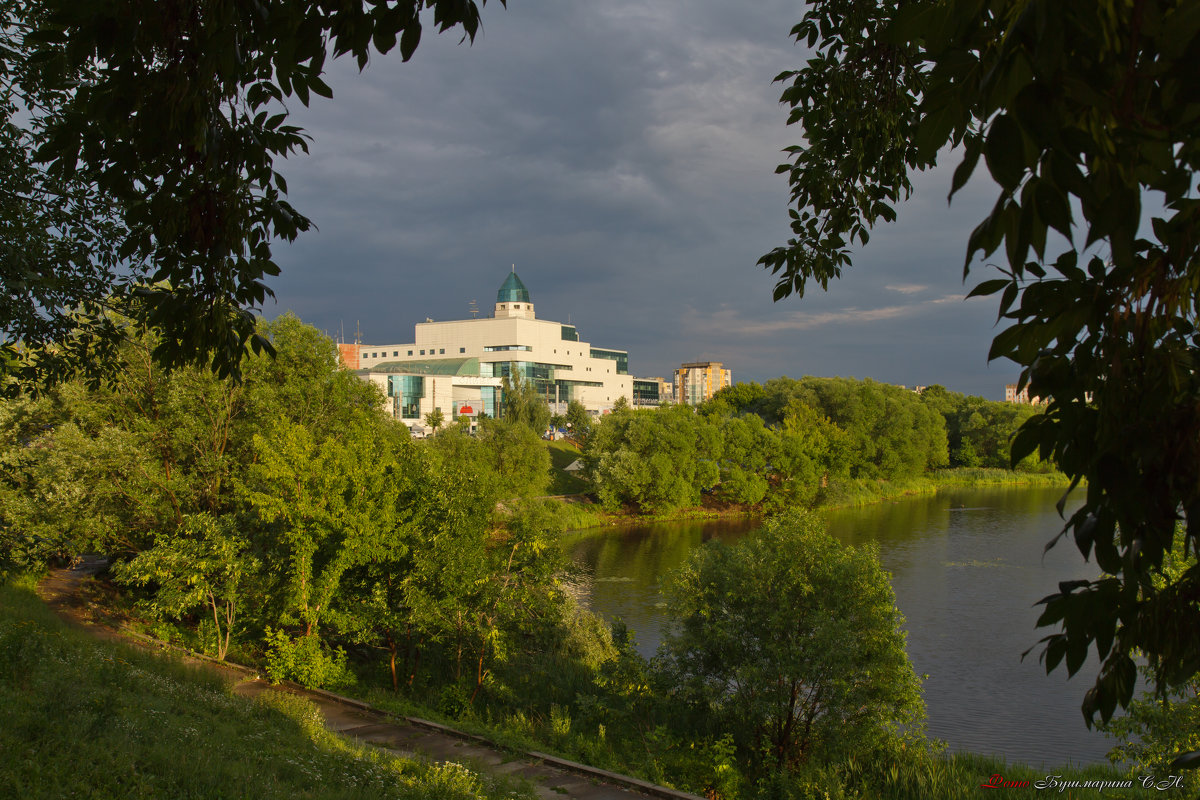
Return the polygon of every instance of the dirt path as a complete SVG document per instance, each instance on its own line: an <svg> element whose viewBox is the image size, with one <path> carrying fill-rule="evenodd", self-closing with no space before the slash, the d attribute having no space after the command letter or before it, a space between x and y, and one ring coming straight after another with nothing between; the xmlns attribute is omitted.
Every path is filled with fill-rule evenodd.
<svg viewBox="0 0 1200 800"><path fill-rule="evenodd" d="M351 739L371 744L401 756L426 758L435 761L455 761L492 774L515 776L527 780L541 799L578 798L582 800L635 800L651 796L671 800L699 800L703 798L539 753L514 753L480 738L429 721L394 716L352 699L296 686L272 686L248 670L185 653L184 659L223 676L231 685L233 693L250 698L267 691L286 691L306 697L320 707L328 729ZM80 592L83 582L104 567L104 561L85 557L70 568L53 570L38 586L38 595L57 613L70 623L100 638L163 647L161 643L96 622Z"/></svg>

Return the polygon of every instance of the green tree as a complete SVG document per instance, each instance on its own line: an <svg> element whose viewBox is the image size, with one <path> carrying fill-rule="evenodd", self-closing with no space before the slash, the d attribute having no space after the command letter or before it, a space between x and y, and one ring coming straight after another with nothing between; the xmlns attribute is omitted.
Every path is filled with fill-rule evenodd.
<svg viewBox="0 0 1200 800"><path fill-rule="evenodd" d="M0 359L0 391L11 396L19 387L59 381L76 368L94 378L103 373L96 365L107 360L122 334L122 326L105 312L110 291L132 279L147 277L141 264L120 264L116 245L126 232L118 222L113 204L102 195L86 169L66 174L51 174L37 164L35 154L58 107L69 100L70 89L47 86L34 78L29 60L37 44L27 40L42 19L36 4L19 0L0 0L0 185L5 186L0 208ZM73 76L82 83L94 79L96 72L89 64ZM27 358L28 348L52 342L54 348L40 348L36 358Z"/></svg>
<svg viewBox="0 0 1200 800"><path fill-rule="evenodd" d="M920 726L924 713L920 684L909 661L891 586L873 548L857 550L842 546L823 532L819 517L794 510L769 521L762 532L731 547L715 541L693 552L687 563L665 581L664 588L672 620L661 651L683 697L695 705L701 718L711 715L722 731L731 732L741 752L761 770L794 770L807 761L862 755L886 747L905 731Z"/></svg>
<svg viewBox="0 0 1200 800"><path fill-rule="evenodd" d="M175 530L188 514L224 515L238 508L231 482L253 458L250 437L274 420L285 419L306 428L318 441L347 428L358 416L378 416L378 391L338 365L336 346L320 333L290 314L260 325L260 332L274 343L276 358L252 357L246 362L242 384L221 380L203 368L179 368L169 372L154 363L155 334L128 337L113 353L109 383L90 390L78 381L64 383L38 401L11 401L21 445L10 450L13 466L7 485L13 492L4 514L20 537L70 544L75 552L100 551L123 559L151 546L158 533Z"/></svg>
<svg viewBox="0 0 1200 800"><path fill-rule="evenodd" d="M536 434L540 436L549 426L551 412L547 401L539 392L531 379L522 379L519 373L515 372L510 376L502 378L503 419L510 422L515 422L525 425Z"/></svg>
<svg viewBox="0 0 1200 800"><path fill-rule="evenodd" d="M605 416L589 438L584 454L601 503L612 509L628 502L646 511L659 512L700 504L701 493L712 489L720 479L719 463L722 453L721 433L715 422L685 406L668 406L652 411L625 411Z"/></svg>
<svg viewBox="0 0 1200 800"><path fill-rule="evenodd" d="M216 657L224 661L238 618L239 605L244 604L246 585L254 582L259 562L250 552L250 541L237 530L232 518L216 518L206 514L187 516L177 529L160 533L153 546L126 562L119 562L113 569L118 580L128 584L153 587L152 599L141 604L153 616L179 617L200 610L212 619Z"/></svg>
<svg viewBox="0 0 1200 800"><path fill-rule="evenodd" d="M951 182L952 197L983 162L997 185L996 205L967 239L965 266L1002 248L1007 265L971 293L999 296L999 316L1009 325L995 337L988 357L1015 360L1031 393L1050 399L1044 413L1028 420L1012 445L1013 460L1037 450L1087 489L1085 501L1064 527L1086 559L1094 555L1105 577L1065 584L1046 599L1040 626L1062 626L1043 640L1046 667L1078 671L1092 645L1103 664L1082 705L1089 723L1130 702L1136 681L1135 650L1146 655L1159 689L1183 684L1200 670L1199 569L1193 568L1162 588L1155 586L1178 519L1185 519L1189 549L1200 548L1200 375L1196 367L1196 321L1200 252L1194 194L1200 159L1195 71L1200 25L1195 3L1178 0L1101 1L1084 6L1016 0L816 0L792 33L816 52L803 69L781 74L791 122L802 125L805 145L788 148L793 160L779 168L791 181L793 239L759 261L779 277L774 297L802 294L810 280L825 288L850 262L851 246L866 244L873 224L895 219L897 203L912 192L911 173L930 167L946 152L961 160Z"/></svg>
<svg viewBox="0 0 1200 800"><path fill-rule="evenodd" d="M774 471L779 458L780 444L778 434L765 427L761 419L754 415L722 419L719 424L722 441L722 457L719 464L720 482L716 491L723 497L733 502L754 505L760 503L768 493L768 478Z"/></svg>
<svg viewBox="0 0 1200 800"><path fill-rule="evenodd" d="M427 425L435 431L439 430L442 426L445 418L441 408L436 408L425 415L424 419Z"/></svg>
<svg viewBox="0 0 1200 800"><path fill-rule="evenodd" d="M709 413L706 409L710 406L715 407L726 406L734 413L741 414L753 411L755 407L766 396L762 385L755 382L739 382L721 389L715 393L712 399L701 405L700 409L702 413Z"/></svg>
<svg viewBox="0 0 1200 800"><path fill-rule="evenodd" d="M473 476L489 489L492 507L500 501L543 494L550 479L550 456L547 446L527 425L502 419L480 419L478 434L472 437L464 428L450 428L429 442L429 447L440 457L444 469L455 474Z"/></svg>
<svg viewBox="0 0 1200 800"><path fill-rule="evenodd" d="M1194 677L1182 685L1174 687L1164 694L1149 690L1130 702L1124 715L1117 716L1101 726L1105 733L1120 741L1108 754L1109 761L1127 763L1143 774L1166 775L1174 773L1189 764L1192 768L1184 779L1185 790L1200 791L1200 772L1195 769L1200 746L1200 678ZM1176 580L1197 562L1196 554L1186 551L1184 530L1178 529L1173 547L1164 559L1163 576L1155 580L1162 585ZM1152 671L1145 664L1140 668L1148 686L1153 680Z"/></svg>
<svg viewBox="0 0 1200 800"><path fill-rule="evenodd" d="M322 77L327 56L351 55L362 70L373 51L384 54L398 45L404 61L412 56L422 33L422 11L430 8L438 31L460 26L472 40L481 22L475 0L403 0L397 3L332 4L315 0L257 5L208 1L179 5L143 0L117 5L54 0L0 1L0 172L7 193L0 214L4 245L0 267L4 343L0 347L0 370L27 382L54 377L46 369L68 355L73 366L85 366L89 356L105 355L120 335L101 312L112 305L160 332L155 361L164 366L210 363L220 374L236 374L246 348L265 349L251 311L271 294L263 280L280 272L271 252L272 239L292 240L311 223L285 201L286 182L275 161L308 148L302 130L288 123L287 98L308 105L311 95L332 96ZM18 362L14 340L19 339L39 355Z"/></svg>
<svg viewBox="0 0 1200 800"><path fill-rule="evenodd" d="M576 400L572 400L568 404L566 419L572 438L582 447L586 442L593 426L592 418L582 404Z"/></svg>
<svg viewBox="0 0 1200 800"><path fill-rule="evenodd" d="M810 406L793 397L784 410L782 423L779 428L779 452L775 463L780 481L775 490L774 503L781 506L789 505L808 506L813 504L821 487L828 485L831 479L848 477L849 471L847 456L849 440L845 432Z"/></svg>
<svg viewBox="0 0 1200 800"><path fill-rule="evenodd" d="M380 415L364 415L340 434L318 442L306 427L281 419L253 437L254 462L250 464L239 491L253 519L261 526L262 543L269 553L267 566L275 571L280 581L278 623L299 632L298 638L288 637L283 629L272 634L272 648L284 666L280 677L293 677L307 682L338 674L325 669L339 661L323 648L322 625L338 598L346 571L382 557L403 533L405 522L396 502L404 482L403 454L413 445Z"/></svg>
<svg viewBox="0 0 1200 800"><path fill-rule="evenodd" d="M850 477L889 479L919 474L930 468L945 466L947 459L945 423L941 416L927 407L916 394L899 387L868 380L805 377L799 381L784 377L768 381L763 387L765 395L758 405L765 420L773 424L782 421L795 400L817 411L819 415L832 421L845 435L845 446L841 451Z"/></svg>

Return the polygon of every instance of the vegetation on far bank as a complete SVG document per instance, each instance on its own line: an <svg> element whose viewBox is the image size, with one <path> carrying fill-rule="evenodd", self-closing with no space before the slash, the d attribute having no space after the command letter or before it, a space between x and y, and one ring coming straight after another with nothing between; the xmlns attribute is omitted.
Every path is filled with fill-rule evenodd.
<svg viewBox="0 0 1200 800"><path fill-rule="evenodd" d="M787 508L833 506L870 502L869 497L933 491L940 485L987 485L997 483L1066 484L1060 477L1040 477L1054 472L1053 466L1031 455L1012 465L1010 443L1020 425L1038 412L1034 406L994 402L929 386L921 394L868 380L784 377L760 384L745 382L723 390L697 409L677 405L639 412L620 406L582 432L576 430L594 495L604 510L661 517L682 509L739 507L771 512Z"/></svg>

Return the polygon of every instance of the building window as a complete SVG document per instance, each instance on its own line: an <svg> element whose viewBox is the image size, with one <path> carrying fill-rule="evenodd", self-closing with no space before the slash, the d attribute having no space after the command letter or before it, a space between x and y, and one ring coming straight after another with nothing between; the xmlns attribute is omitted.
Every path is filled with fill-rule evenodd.
<svg viewBox="0 0 1200 800"><path fill-rule="evenodd" d="M421 350L420 351L420 355L425 355L425 350L423 349Z"/></svg>
<svg viewBox="0 0 1200 800"><path fill-rule="evenodd" d="M413 354L413 350L408 350L407 353L408 356L412 356Z"/></svg>
<svg viewBox="0 0 1200 800"><path fill-rule="evenodd" d="M378 353L372 353L371 356L371 358L376 358L378 357Z"/></svg>
<svg viewBox="0 0 1200 800"><path fill-rule="evenodd" d="M444 348L440 348L439 350L439 354L443 354L445 353L445 349Z"/></svg>
<svg viewBox="0 0 1200 800"><path fill-rule="evenodd" d="M393 351L393 357L398 357L399 353L399 351Z"/></svg>
<svg viewBox="0 0 1200 800"><path fill-rule="evenodd" d="M460 347L459 349L459 353L465 353L465 347Z"/></svg>

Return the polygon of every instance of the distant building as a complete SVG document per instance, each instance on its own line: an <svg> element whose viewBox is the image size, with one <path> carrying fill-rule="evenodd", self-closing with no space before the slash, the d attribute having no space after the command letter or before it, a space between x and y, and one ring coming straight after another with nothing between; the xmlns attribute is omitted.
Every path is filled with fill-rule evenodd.
<svg viewBox="0 0 1200 800"><path fill-rule="evenodd" d="M1046 401L1039 397L1029 395L1028 386L1018 391L1018 384L1006 384L1005 389L1005 401L1010 403L1023 404L1044 404Z"/></svg>
<svg viewBox="0 0 1200 800"><path fill-rule="evenodd" d="M732 385L731 370L724 369L722 362L707 361L684 363L675 372L675 394L676 402L689 405L697 405L709 399L719 390Z"/></svg>
<svg viewBox="0 0 1200 800"><path fill-rule="evenodd" d="M449 421L465 415L473 421L482 413L495 417L502 409L501 380L515 374L532 383L557 413L564 413L569 402L577 399L588 411L598 415L610 409L620 396L633 403L633 378L628 373L628 351L599 348L581 340L575 326L536 318L530 294L514 270L507 276L498 292L493 316L438 322L429 319L415 326L413 343L382 345L340 344L342 363L385 390L391 412L417 432L424 428L424 415L439 407Z"/></svg>
<svg viewBox="0 0 1200 800"><path fill-rule="evenodd" d="M674 401L674 383L661 377L651 377L647 378L633 378L633 407L640 408L656 407Z"/></svg>

